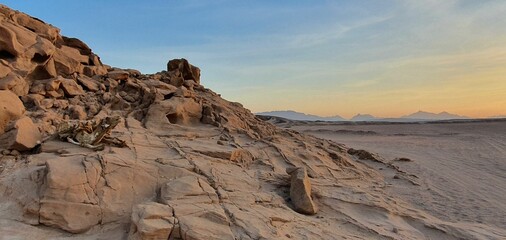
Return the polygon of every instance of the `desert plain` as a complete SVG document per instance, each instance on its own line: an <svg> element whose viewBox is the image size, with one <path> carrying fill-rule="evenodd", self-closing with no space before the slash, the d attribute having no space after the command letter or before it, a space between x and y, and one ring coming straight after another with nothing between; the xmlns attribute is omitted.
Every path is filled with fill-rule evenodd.
<svg viewBox="0 0 506 240"><path fill-rule="evenodd" d="M442 219L454 222L466 222L481 223L502 229L506 228L506 159L506 119L500 120L482 120L400 123L383 123L363 122L347 123L303 122L291 121L279 125L283 127L344 144L352 149L364 149L377 155L378 160L360 160L383 175L388 185L387 191L416 206ZM408 180L400 178L391 165L410 176Z"/></svg>

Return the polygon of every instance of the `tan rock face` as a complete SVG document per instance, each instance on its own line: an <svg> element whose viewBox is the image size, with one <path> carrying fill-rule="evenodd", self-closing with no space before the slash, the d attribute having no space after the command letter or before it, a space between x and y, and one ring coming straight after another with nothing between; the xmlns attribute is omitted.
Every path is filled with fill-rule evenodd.
<svg viewBox="0 0 506 240"><path fill-rule="evenodd" d="M51 160L46 161L46 166L47 172L44 189L41 197L39 214L40 223L50 226L57 227L70 232L77 233L85 231L97 224L102 220L102 212L98 203L99 199L93 189L98 184L99 178L97 174L97 169L89 163L83 164L83 157L77 156Z"/></svg>
<svg viewBox="0 0 506 240"><path fill-rule="evenodd" d="M19 12L13 11L2 5L0 11L0 53L0 60L6 63L0 68L0 72L12 72L28 82L26 85L30 85L32 81L36 80L52 78L58 75L68 76L74 73L85 73L85 67L87 74L91 76L101 73L106 73L105 68L95 54L83 43L77 39L64 37L59 34L60 30L39 20ZM20 95L18 90L13 90Z"/></svg>
<svg viewBox="0 0 506 240"><path fill-rule="evenodd" d="M214 203L218 202L218 197L216 194L214 189L204 180L195 176L185 176L168 182L161 187L161 201L167 204L172 203L188 203L189 199L193 203Z"/></svg>
<svg viewBox="0 0 506 240"><path fill-rule="evenodd" d="M155 129L162 125L169 126L170 124L179 125L194 125L200 122L202 110L201 105L191 98L173 97L167 100L161 101L151 105L147 113L145 122L147 128Z"/></svg>
<svg viewBox="0 0 506 240"><path fill-rule="evenodd" d="M19 96L23 96L27 94L28 94L29 88L29 87L26 81L19 76L11 73L4 77L0 79L0 90L9 90Z"/></svg>
<svg viewBox="0 0 506 240"><path fill-rule="evenodd" d="M175 224L176 224L176 220L173 216L173 209L169 206L153 202L136 205L132 210L131 225L128 238L130 240L167 240L171 234Z"/></svg>
<svg viewBox="0 0 506 240"><path fill-rule="evenodd" d="M8 126L5 133L0 136L0 149L6 149L22 151L30 150L41 142L41 135L38 128L34 125L32 120L28 117L23 117L19 119L11 122L10 126Z"/></svg>
<svg viewBox="0 0 506 240"><path fill-rule="evenodd" d="M25 109L20 99L13 92L4 90L0 90L0 134L4 133L7 126L11 121L21 117L25 113Z"/></svg>
<svg viewBox="0 0 506 240"><path fill-rule="evenodd" d="M294 169L287 169L287 171L291 176L290 193L290 197L294 206L295 210L300 213L307 214L316 214L318 210L315 204L312 199L311 192L311 184L305 168L296 168Z"/></svg>

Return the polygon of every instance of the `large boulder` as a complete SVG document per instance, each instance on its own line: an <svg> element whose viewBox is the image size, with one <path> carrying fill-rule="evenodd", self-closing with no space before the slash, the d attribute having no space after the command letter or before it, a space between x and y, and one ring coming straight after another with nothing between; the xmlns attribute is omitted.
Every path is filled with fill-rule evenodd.
<svg viewBox="0 0 506 240"><path fill-rule="evenodd" d="M22 102L17 95L10 91L6 90L0 90L0 134L4 133L6 128L7 124L13 120L20 118L25 112L24 106Z"/></svg>
<svg viewBox="0 0 506 240"><path fill-rule="evenodd" d="M4 134L0 135L0 149L6 149L22 151L30 150L41 142L41 134L38 128L34 124L30 117L24 117L12 122L8 125Z"/></svg>
<svg viewBox="0 0 506 240"><path fill-rule="evenodd" d="M200 69L190 64L186 59L182 58L183 59L176 59L170 60L167 64L167 69L169 72L173 72L175 77L180 77L184 80L193 80L195 83L200 84Z"/></svg>
<svg viewBox="0 0 506 240"><path fill-rule="evenodd" d="M311 184L309 179L305 168L287 168L287 173L291 175L290 197L295 210L300 213L313 215L317 213L317 207L313 201L311 195Z"/></svg>
<svg viewBox="0 0 506 240"><path fill-rule="evenodd" d="M129 72L121 70L114 70L107 73L107 77L112 78L112 79L120 81L121 80L127 80L129 76Z"/></svg>
<svg viewBox="0 0 506 240"><path fill-rule="evenodd" d="M84 162L82 156L75 156L71 157L47 160L46 165L47 172L45 180L45 185L43 189L40 202L39 214L40 223L46 225L56 227L74 233L84 232L102 221L102 211L99 205L98 207L99 199L94 189L100 180L100 176L97 170L101 170L98 166L93 165L88 162Z"/></svg>

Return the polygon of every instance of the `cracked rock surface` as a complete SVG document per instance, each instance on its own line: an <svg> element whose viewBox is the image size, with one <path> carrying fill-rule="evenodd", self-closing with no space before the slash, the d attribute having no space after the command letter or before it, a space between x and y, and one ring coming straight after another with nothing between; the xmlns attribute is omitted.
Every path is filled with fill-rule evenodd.
<svg viewBox="0 0 506 240"><path fill-rule="evenodd" d="M443 221L409 205L384 191L386 183L379 173L355 160L346 147L337 143L278 128L258 118L240 104L224 100L217 94L201 85L200 70L183 58L169 61L167 71L151 74L141 74L138 70L113 68L102 64L97 56L80 40L61 36L57 28L19 12L0 5L0 88L10 93L0 92L0 97L22 102L25 111L9 110L9 115L0 115L1 128L23 117L29 118L45 141L29 150L6 147L0 151L0 232L5 239L342 239L423 239L427 236L448 239L493 238L505 230L487 228L478 224L458 225ZM122 121L110 134L126 142L127 148L107 147L102 151L95 151L51 138L59 123L75 119L99 119L106 116L120 116ZM298 211L300 202L307 205L310 196L309 211ZM305 170L292 176L286 170L295 168ZM301 191L290 190L295 181Z"/></svg>

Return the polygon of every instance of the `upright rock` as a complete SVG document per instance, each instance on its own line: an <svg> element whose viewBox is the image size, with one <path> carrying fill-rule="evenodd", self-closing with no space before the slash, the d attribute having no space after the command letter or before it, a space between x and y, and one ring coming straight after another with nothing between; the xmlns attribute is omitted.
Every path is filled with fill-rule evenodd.
<svg viewBox="0 0 506 240"><path fill-rule="evenodd" d="M305 168L290 168L286 170L291 176L290 196L295 209L298 213L308 214L312 215L317 213L317 207L313 201L311 195L311 184L309 179Z"/></svg>
<svg viewBox="0 0 506 240"><path fill-rule="evenodd" d="M180 77L184 80L193 80L195 83L200 84L200 69L190 64L186 59L182 58L183 59L174 59L168 62L167 65L167 70L170 72L174 72L175 76Z"/></svg>

